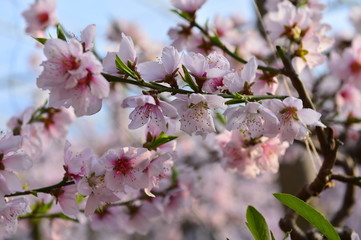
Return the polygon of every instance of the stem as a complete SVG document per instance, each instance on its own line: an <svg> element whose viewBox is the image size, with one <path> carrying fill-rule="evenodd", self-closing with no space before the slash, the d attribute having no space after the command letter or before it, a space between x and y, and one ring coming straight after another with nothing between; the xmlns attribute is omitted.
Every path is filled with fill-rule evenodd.
<svg viewBox="0 0 361 240"><path fill-rule="evenodd" d="M50 193L55 189L65 186L71 185L75 183L76 182L72 181L67 182L63 180L62 181L56 184L46 187L30 190L22 192L18 192L6 195L4 196L7 197L13 197L17 196L28 195L32 194L33 195L39 192L46 193Z"/></svg>
<svg viewBox="0 0 361 240"><path fill-rule="evenodd" d="M67 216L62 213L53 213L51 214L44 214L28 215L20 216L19 219L36 219L47 218L52 219L59 218L61 219L73 221L78 223L80 222L76 219L71 218Z"/></svg>
<svg viewBox="0 0 361 240"><path fill-rule="evenodd" d="M344 170L347 175L337 175L335 174L331 176L331 179L339 180L347 183L345 192L342 204L340 208L335 215L332 220L331 223L336 226L342 226L346 218L349 216L356 201L355 196L356 189L355 185L361 187L361 177L355 177L356 168L355 170L356 165L354 159L350 157L351 158L346 158L343 165Z"/></svg>
<svg viewBox="0 0 361 240"><path fill-rule="evenodd" d="M337 151L340 143L334 139L332 129L328 128L324 131L321 127L316 127L316 132L324 158L322 165L315 179L310 184L306 184L298 193L296 196L302 200L305 201L309 200L312 196L318 196L327 186L332 175L332 170L335 164ZM314 110L316 110L312 101L303 83L294 69L290 60L280 46L277 46L277 53L283 63L284 67L281 73L290 78L292 85L297 91L305 106ZM304 240L305 236L298 230L295 221L297 214L289 208L284 218L280 220L280 226L282 230L286 232L291 231L291 235L292 239L300 240Z"/></svg>
<svg viewBox="0 0 361 240"><path fill-rule="evenodd" d="M331 175L330 179L333 180L341 181L342 182L351 184L356 185L360 187L361 187L361 177L357 177L350 175L344 175L335 174Z"/></svg>
<svg viewBox="0 0 361 240"><path fill-rule="evenodd" d="M114 82L125 83L134 85L142 87L146 87L152 89L157 90L161 92L167 92L181 94L193 94L197 92L195 92L181 89L176 89L161 85L157 83L148 83L144 81L138 81L131 79L123 78L103 73L101 74L110 82ZM258 96L250 95L245 95L237 94L239 95L227 94L218 94L218 96L220 96L224 98L232 98L232 100L227 101L226 104L235 104L248 102L257 101L268 99L281 99L281 100L287 97L288 96L272 95L262 95ZM206 94L208 93L204 93L202 94Z"/></svg>
<svg viewBox="0 0 361 240"><path fill-rule="evenodd" d="M246 64L248 62L242 58L237 54L228 49L224 44L220 41L218 36L210 36L208 32L201 26L196 22L193 20L194 21L190 21L191 26L193 26L200 30L203 34L203 35L209 39L214 46L216 46L222 50L231 57L239 62ZM275 68L262 66L258 66L258 69L269 72L274 74L278 74L281 73L281 70ZM189 19L185 19L188 20L189 22Z"/></svg>

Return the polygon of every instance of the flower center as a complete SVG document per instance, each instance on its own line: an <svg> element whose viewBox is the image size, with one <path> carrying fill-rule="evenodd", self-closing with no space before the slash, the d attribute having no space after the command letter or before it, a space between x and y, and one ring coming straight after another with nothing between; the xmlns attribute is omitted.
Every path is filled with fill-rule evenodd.
<svg viewBox="0 0 361 240"><path fill-rule="evenodd" d="M46 23L47 21L48 23L49 18L49 14L46 12L42 12L44 13L39 13L37 16L37 20L42 24Z"/></svg>
<svg viewBox="0 0 361 240"><path fill-rule="evenodd" d="M361 72L361 62L355 61L350 64L350 68L352 73L357 74Z"/></svg>
<svg viewBox="0 0 361 240"><path fill-rule="evenodd" d="M113 170L116 171L117 174L129 175L133 169L134 168L132 163L133 162L126 158L118 158L114 163L113 162L114 166Z"/></svg>
<svg viewBox="0 0 361 240"><path fill-rule="evenodd" d="M295 120L299 120L297 113L297 109L293 107L287 107L280 111L281 114L283 114L283 118L286 120L291 120L292 117Z"/></svg>

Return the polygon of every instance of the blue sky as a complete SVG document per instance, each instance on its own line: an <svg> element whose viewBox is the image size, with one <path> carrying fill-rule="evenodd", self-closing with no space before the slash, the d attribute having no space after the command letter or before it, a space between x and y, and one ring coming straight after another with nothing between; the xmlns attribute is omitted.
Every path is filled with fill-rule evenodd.
<svg viewBox="0 0 361 240"><path fill-rule="evenodd" d="M25 25L25 21L20 14L35 0L1 0L0 17L0 44L1 48L0 61L0 129L4 129L6 121L13 115L22 112L25 107L33 103L36 86L36 75L29 66L29 57L35 52L41 55L41 50L36 48L33 39L24 33ZM169 28L175 25L181 20L168 10L172 7L167 0L106 0L101 2L98 0L62 0L57 2L57 8L58 20L70 31L78 35L85 26L93 23L97 25L97 35L96 42L98 51L105 55L105 46L107 43L105 39L105 33L110 20L116 18L125 19L138 22L143 27L153 40L159 40L169 44L167 33ZM254 19L252 0L208 0L199 13L199 21L204 22L216 14L225 15L234 14L240 14L247 19ZM348 10L345 8L337 8L326 15L325 21L330 22L336 30L347 28L347 18Z"/></svg>

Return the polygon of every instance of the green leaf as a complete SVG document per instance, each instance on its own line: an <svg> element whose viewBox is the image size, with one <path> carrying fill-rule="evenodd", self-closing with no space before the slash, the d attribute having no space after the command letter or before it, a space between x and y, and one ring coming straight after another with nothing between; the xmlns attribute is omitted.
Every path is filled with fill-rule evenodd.
<svg viewBox="0 0 361 240"><path fill-rule="evenodd" d="M267 224L263 216L252 206L248 206L246 214L247 223L246 223L253 236L255 240L269 240L270 238L270 232Z"/></svg>
<svg viewBox="0 0 361 240"><path fill-rule="evenodd" d="M153 139L152 142L148 143L147 143L143 146L147 148L150 150L154 150L160 146L177 138L177 136L166 136L166 134L162 132L159 136Z"/></svg>
<svg viewBox="0 0 361 240"><path fill-rule="evenodd" d="M187 69L183 64L182 67L184 74L184 78L181 74L181 76L184 82L186 82L195 92L199 92L199 90L197 86L194 82L190 74Z"/></svg>
<svg viewBox="0 0 361 240"><path fill-rule="evenodd" d="M294 196L289 194L279 193L272 194L282 203L287 206L293 210L321 232L327 239L332 240L340 240L340 237L330 222L319 212L307 203L298 198Z"/></svg>
<svg viewBox="0 0 361 240"><path fill-rule="evenodd" d="M192 18L189 13L180 11L176 9L170 9L172 10L170 11L175 13L181 17L188 21L192 21Z"/></svg>
<svg viewBox="0 0 361 240"><path fill-rule="evenodd" d="M32 37L40 43L44 45L48 39L46 38L40 38Z"/></svg>
<svg viewBox="0 0 361 240"><path fill-rule="evenodd" d="M57 29L57 35L58 39L62 39L62 40L66 41L66 36L65 32L63 28L60 24L58 24L56 25Z"/></svg>
<svg viewBox="0 0 361 240"><path fill-rule="evenodd" d="M270 231L271 237L272 240L276 240L272 231Z"/></svg>
<svg viewBox="0 0 361 240"><path fill-rule="evenodd" d="M118 55L116 55L115 63L118 69L119 70L123 73L124 73L130 76L135 79L138 79L138 77L124 62L120 59Z"/></svg>

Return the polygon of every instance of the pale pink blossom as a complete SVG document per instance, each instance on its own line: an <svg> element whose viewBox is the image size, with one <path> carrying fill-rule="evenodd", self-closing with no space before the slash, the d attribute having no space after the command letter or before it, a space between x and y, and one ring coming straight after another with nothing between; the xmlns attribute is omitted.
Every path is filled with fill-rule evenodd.
<svg viewBox="0 0 361 240"><path fill-rule="evenodd" d="M31 4L30 8L22 13L27 23L26 32L36 37L44 37L44 33L45 29L56 24L57 21L55 12L56 8L56 0L39 0L32 4Z"/></svg>
<svg viewBox="0 0 361 240"><path fill-rule="evenodd" d="M248 178L253 178L257 176L260 172L256 162L250 155L252 147L246 148L246 141L241 132L237 130L233 130L230 135L227 134L228 138L227 141L222 140L221 144L222 148L223 156L221 164L224 169L233 171L238 173Z"/></svg>
<svg viewBox="0 0 361 240"><path fill-rule="evenodd" d="M173 106L166 102L162 101L155 97L148 95L142 95L140 96L132 96L125 99L122 104L122 108L129 108L127 107L136 108L130 113L129 118L131 119L131 123L129 125L129 129L136 129L141 127L148 123L153 122L152 126L158 128L162 132L167 132L167 122L164 116L171 118L175 118L178 116L177 111Z"/></svg>
<svg viewBox="0 0 361 240"><path fill-rule="evenodd" d="M223 90L227 90L232 93L240 92L248 95L252 94L251 88L255 81L258 64L256 59L253 56L247 63L239 74L235 72L230 73L225 76L224 75L223 81L224 85L222 88Z"/></svg>
<svg viewBox="0 0 361 240"><path fill-rule="evenodd" d="M76 185L68 185L70 186L65 186L58 189L55 195L64 214L70 217L75 217L79 213L79 209L77 205L76 198L76 194L78 193Z"/></svg>
<svg viewBox="0 0 361 240"><path fill-rule="evenodd" d="M119 46L119 51L117 52L108 52L106 56L103 60L103 62L104 72L108 73L112 75L124 77L124 74L120 72L115 63L116 58L116 54L123 62L124 63L132 68L134 68L137 60L137 57L136 52L132 38L122 33L121 36L121 40Z"/></svg>
<svg viewBox="0 0 361 240"><path fill-rule="evenodd" d="M82 44L84 53L85 52L90 51L94 46L94 40L96 33L96 25L94 24L90 24L82 31L81 32L81 37L80 35L81 41L80 41Z"/></svg>
<svg viewBox="0 0 361 240"><path fill-rule="evenodd" d="M85 175L85 167L87 162L93 157L93 153L90 149L86 149L79 153L73 154L73 153L70 148L71 144L67 141L65 142L64 153L64 168L66 172L67 175L77 181L79 180L79 178Z"/></svg>
<svg viewBox="0 0 361 240"><path fill-rule="evenodd" d="M361 90L361 81L359 80L361 77L361 35L357 35L353 40L350 48L346 48L343 52L341 56L336 53L332 53L331 56L330 68L331 72L337 76L342 80L351 84ZM342 64L338 63L342 62Z"/></svg>
<svg viewBox="0 0 361 240"><path fill-rule="evenodd" d="M76 116L90 115L99 111L102 103L102 99L109 95L109 84L101 74L102 70L102 65L91 52L83 52L83 47L79 41L71 38L68 42L58 39L50 39L45 43L44 52L48 59L41 64L45 68L37 80L37 86L45 90L50 90L49 107L60 108L61 106L68 107L73 106Z"/></svg>
<svg viewBox="0 0 361 240"><path fill-rule="evenodd" d="M158 186L159 184L159 179L163 178L168 176L169 177L171 173L171 167L173 166L172 155L168 153L164 153L160 154L159 152L155 154L154 154L148 166L144 169L145 174L143 175L144 181L148 181L148 186L146 189L146 193L151 196L154 197L154 195L150 193L151 189Z"/></svg>
<svg viewBox="0 0 361 240"><path fill-rule="evenodd" d="M315 126L326 127L319 121L321 114L311 109L307 108L303 108L302 100L292 97L288 97L282 101L277 99L273 99L265 101L265 106L267 106L271 111L275 113L281 123L279 128L281 141L288 141L289 143L293 143L294 139L301 140L305 137L308 133L307 125L311 126Z"/></svg>
<svg viewBox="0 0 361 240"><path fill-rule="evenodd" d="M124 147L126 148L112 149L109 150L98 160L104 163L106 171L105 176L105 180L106 186L110 189L114 191L121 192L126 192L129 187L136 190L139 190L143 188L147 188L149 184L147 180L143 178L144 173L145 174L144 170L148 167L150 162L151 152L144 148Z"/></svg>
<svg viewBox="0 0 361 240"><path fill-rule="evenodd" d="M6 202L5 208L1 209L0 210L0 223L2 227L3 228L4 228L6 233L10 234L14 234L16 232L18 223L18 217L27 213L30 212L29 204L27 200L23 198L17 198Z"/></svg>
<svg viewBox="0 0 361 240"><path fill-rule="evenodd" d="M176 8L184 12L193 13L201 7L206 1L207 0L171 0L171 4Z"/></svg>
<svg viewBox="0 0 361 240"><path fill-rule="evenodd" d="M190 44L190 43L189 39L192 34L192 29L190 25L188 24L181 23L174 27L169 29L168 34L169 38L173 41L171 45L175 47L178 51L181 51L188 48Z"/></svg>
<svg viewBox="0 0 361 240"><path fill-rule="evenodd" d="M14 136L9 133L0 136L0 170L15 171L23 171L27 170L32 167L32 162L28 155L21 149L22 145L22 141L23 137L19 136Z"/></svg>
<svg viewBox="0 0 361 240"><path fill-rule="evenodd" d="M223 113L228 119L226 126L227 130L239 130L249 137L253 138L257 138L263 136L273 137L278 134L278 130L279 122L277 118L274 113L260 104L256 102L251 102L243 106L229 108Z"/></svg>
<svg viewBox="0 0 361 240"><path fill-rule="evenodd" d="M296 51L296 55L292 60L292 64L295 69L297 73L301 73L307 65L310 69L322 64L326 61L327 57L320 52L324 51L322 40L321 38L317 36L313 36L313 37L304 38L302 42L302 48L301 48Z"/></svg>
<svg viewBox="0 0 361 240"><path fill-rule="evenodd" d="M289 142L281 142L279 138L275 137L276 138L263 138L261 143L258 144L253 157L254 157L261 172L269 172L276 173L278 172L279 164L279 157L283 156L284 155L286 150L289 146Z"/></svg>
<svg viewBox="0 0 361 240"><path fill-rule="evenodd" d="M85 215L89 216L89 215L93 214L96 209L102 204L114 202L120 199L115 195L113 191L107 188L105 182L105 170L104 163L100 161L95 158L91 158L86 162L86 166L85 170L86 174L81 180L77 182L77 188L79 193L83 195L88 197L85 208Z"/></svg>
<svg viewBox="0 0 361 240"><path fill-rule="evenodd" d="M342 119L346 119L350 114L354 117L361 118L361 95L360 90L356 88L349 84L346 84L336 93L335 100L338 111L339 114Z"/></svg>
<svg viewBox="0 0 361 240"><path fill-rule="evenodd" d="M12 172L4 170L0 170L0 210L4 208L6 204L5 205L4 196L12 193L23 190L22 189L22 185L18 177Z"/></svg>
<svg viewBox="0 0 361 240"><path fill-rule="evenodd" d="M225 107L223 98L219 96L215 95L190 94L190 96L180 95L176 95L177 99L173 100L171 104L176 107L180 116L181 127L180 129L184 131L190 135L194 134L196 135L200 135L204 138L209 133L215 132L215 128L214 124L213 119L209 110L220 109L224 109Z"/></svg>
<svg viewBox="0 0 361 240"><path fill-rule="evenodd" d="M210 92L217 92L219 88L223 87L223 78L226 74L230 72L230 64L228 60L222 55L216 52L212 52L206 57L199 53L197 54L192 52L183 56L183 62L186 67L191 74L195 79L195 81L199 87L203 88L203 90Z"/></svg>
<svg viewBox="0 0 361 240"><path fill-rule="evenodd" d="M175 77L177 76L177 72L182 58L182 56L174 47L170 46L164 48L162 52L161 58L159 62L152 61L139 64L138 69L140 73L142 78L146 81L160 81L168 83L172 86L176 85Z"/></svg>

